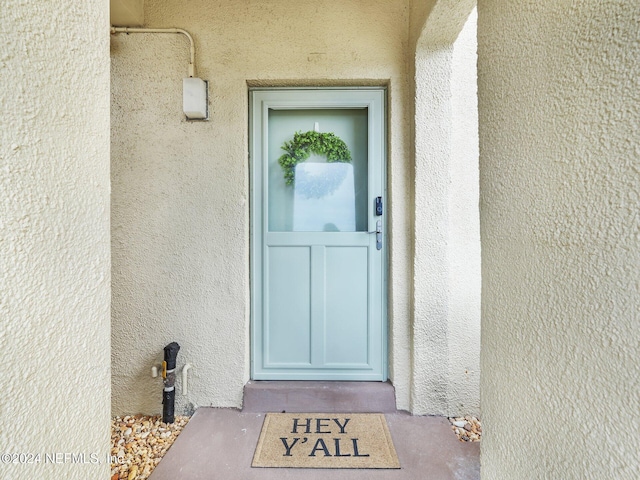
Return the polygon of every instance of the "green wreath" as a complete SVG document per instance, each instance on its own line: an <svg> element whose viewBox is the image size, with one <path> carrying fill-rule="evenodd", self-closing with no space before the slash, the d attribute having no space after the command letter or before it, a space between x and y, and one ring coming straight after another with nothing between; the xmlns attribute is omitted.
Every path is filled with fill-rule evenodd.
<svg viewBox="0 0 640 480"><path fill-rule="evenodd" d="M281 149L287 152L278 158L278 162L284 171L284 177L286 185L293 185L295 181L295 166L299 163L303 162L309 158L312 152L319 155L325 155L328 163L340 162L343 163L350 163L352 159L348 148L344 141L332 133L321 133L314 131L309 131L305 133L296 132L292 141L285 141Z"/></svg>

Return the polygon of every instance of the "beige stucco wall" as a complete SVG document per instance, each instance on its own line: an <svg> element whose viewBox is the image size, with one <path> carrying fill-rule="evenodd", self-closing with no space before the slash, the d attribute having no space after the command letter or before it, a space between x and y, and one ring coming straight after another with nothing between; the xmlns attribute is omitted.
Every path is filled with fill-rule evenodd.
<svg viewBox="0 0 640 480"><path fill-rule="evenodd" d="M449 296L448 323L449 348L448 353L448 368L449 380L447 398L449 413L455 416L462 412L480 415L480 310L481 300L479 200L479 162L477 92L477 43L476 39L477 25L477 13L474 8L453 46L451 82L451 111L452 119L451 142L451 160L449 164L449 187L448 196L449 214L447 247Z"/></svg>
<svg viewBox="0 0 640 480"><path fill-rule="evenodd" d="M161 408L161 381L150 377L149 368L162 359L162 346L175 339L181 346L178 365L193 364L189 395L178 395L177 410L183 412L195 406L210 405L240 407L243 386L249 377L249 282L248 85L389 85L389 192L391 200L390 338L391 376L397 388L400 408L409 409L411 282L411 220L407 105L407 51L408 9L405 0L360 2L229 1L215 4L202 0L178 3L148 1L145 6L146 26L186 28L196 39L198 75L210 81L211 121L187 124L181 112L182 78L186 75L188 48L184 37L169 35L120 35L112 38L112 126L113 384L113 412L158 412Z"/></svg>
<svg viewBox="0 0 640 480"><path fill-rule="evenodd" d="M478 153L475 51L476 15L470 15L475 2L444 0L437 3L428 14L416 46L415 63L415 214L413 347L412 351L411 408L413 413L442 415L479 414L480 278L480 256L478 194Z"/></svg>
<svg viewBox="0 0 640 480"><path fill-rule="evenodd" d="M53 2L2 1L0 20L0 109L2 113L0 140L0 342L4 368L0 377L0 452L35 455L15 458L16 462L32 460L32 464L0 464L0 478L70 479L107 478L110 469L105 457L109 452L110 350L109 133L109 87L108 4L99 0L88 0L61 8ZM75 455L75 462L64 453Z"/></svg>
<svg viewBox="0 0 640 480"><path fill-rule="evenodd" d="M638 273L640 262L640 170L638 166L640 138L640 10L636 1L560 2L552 0L517 2L479 1L479 84L483 308L482 341L482 406L483 414L482 475L486 479L589 478L635 478L640 470L637 441L640 431L640 287Z"/></svg>

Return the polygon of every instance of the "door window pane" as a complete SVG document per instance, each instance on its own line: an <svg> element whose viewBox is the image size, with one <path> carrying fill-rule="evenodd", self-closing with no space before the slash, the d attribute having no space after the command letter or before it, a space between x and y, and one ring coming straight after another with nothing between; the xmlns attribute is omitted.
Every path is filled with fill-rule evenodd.
<svg viewBox="0 0 640 480"><path fill-rule="evenodd" d="M268 212L270 231L366 231L368 224L368 174L367 127L368 117L366 109L309 109L305 110L269 110L268 133ZM351 154L352 162L327 162L326 156L313 154L305 161L294 166L295 178L292 184L288 185L284 177L285 173L278 160L284 152L281 148L285 142L293 140L294 133L312 131L317 123L321 133L333 133L345 142Z"/></svg>

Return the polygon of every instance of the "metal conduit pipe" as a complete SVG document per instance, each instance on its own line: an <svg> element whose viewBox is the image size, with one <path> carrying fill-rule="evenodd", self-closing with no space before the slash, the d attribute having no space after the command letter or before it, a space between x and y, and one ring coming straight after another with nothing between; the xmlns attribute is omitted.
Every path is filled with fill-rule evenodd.
<svg viewBox="0 0 640 480"><path fill-rule="evenodd" d="M195 46L193 38L186 30L177 28L147 28L125 27L116 27L112 26L110 30L111 34L124 33L165 33L182 34L186 36L190 43L190 61L188 69L189 77L195 77Z"/></svg>

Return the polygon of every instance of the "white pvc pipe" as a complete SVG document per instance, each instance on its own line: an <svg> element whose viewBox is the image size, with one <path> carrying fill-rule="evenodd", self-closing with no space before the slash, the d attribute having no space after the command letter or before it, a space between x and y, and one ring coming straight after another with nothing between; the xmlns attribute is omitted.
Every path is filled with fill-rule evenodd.
<svg viewBox="0 0 640 480"><path fill-rule="evenodd" d="M189 77L195 77L195 45L192 37L186 30L177 28L147 28L125 27L115 27L111 26L111 34L122 33L167 33L182 34L186 36L190 43L190 54L189 73Z"/></svg>
<svg viewBox="0 0 640 480"><path fill-rule="evenodd" d="M182 393L183 395L187 395L188 389L187 381L188 377L188 370L192 368L193 367L189 364L185 364L182 370Z"/></svg>

